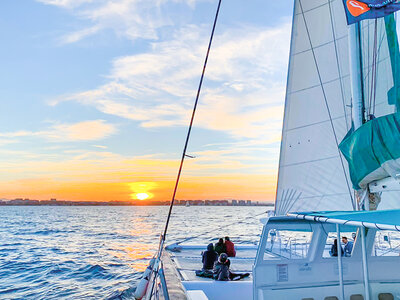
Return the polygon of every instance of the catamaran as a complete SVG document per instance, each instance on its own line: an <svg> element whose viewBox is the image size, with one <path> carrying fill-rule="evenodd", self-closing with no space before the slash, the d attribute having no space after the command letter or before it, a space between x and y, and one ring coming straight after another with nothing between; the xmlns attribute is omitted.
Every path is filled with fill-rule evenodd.
<svg viewBox="0 0 400 300"><path fill-rule="evenodd" d="M281 299L321 300L348 299L400 299L400 210L392 209L399 206L400 186L400 57L396 16L400 3L396 0L295 0L294 8L278 180L274 215L265 219L259 245L239 245L236 249L238 255L230 260L233 271L250 272L251 276L241 281L217 281L196 276L195 271L201 268L201 251L205 250L205 245L188 245L178 241L166 247L165 243L170 213L164 232L161 236L159 250L147 269L135 293L137 299L258 299L262 300ZM212 33L178 175L179 179L213 35ZM352 242L352 251L342 253L342 240L344 236ZM221 2L219 1L213 32L215 27ZM176 190L176 185L169 213L172 208Z"/></svg>

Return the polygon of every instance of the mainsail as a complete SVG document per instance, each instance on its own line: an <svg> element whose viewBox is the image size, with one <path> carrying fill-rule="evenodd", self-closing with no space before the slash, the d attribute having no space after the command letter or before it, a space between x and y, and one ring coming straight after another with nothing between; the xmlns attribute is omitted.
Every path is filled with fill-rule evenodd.
<svg viewBox="0 0 400 300"><path fill-rule="evenodd" d="M290 211L303 210L349 210L357 208L353 192L354 183L350 180L349 165L339 151L339 143L353 134L352 129L351 107L352 103L349 52L349 32L342 0L295 0L286 97L276 200L276 214L284 214ZM388 115L395 112L394 97L387 96L398 92L393 80L395 69L392 70L393 61L398 53L398 48L394 49L393 42L397 37L393 13L391 16L379 19L365 20L360 23L361 69L363 102L365 122L370 118ZM393 195L400 197L400 190Z"/></svg>
<svg viewBox="0 0 400 300"><path fill-rule="evenodd" d="M351 127L351 92L349 66L348 33L345 14L341 0L330 1L326 0L295 0L293 23L283 127L276 202L276 214L284 214L288 211L305 210L335 210L352 209L352 196L346 166L340 156L338 145Z"/></svg>

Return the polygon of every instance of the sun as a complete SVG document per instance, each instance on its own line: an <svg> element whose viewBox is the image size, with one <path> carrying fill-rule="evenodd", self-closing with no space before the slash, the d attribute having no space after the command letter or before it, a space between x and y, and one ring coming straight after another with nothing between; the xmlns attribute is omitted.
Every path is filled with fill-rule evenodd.
<svg viewBox="0 0 400 300"><path fill-rule="evenodd" d="M140 200L144 200L150 197L149 196L147 193L137 193L136 196L136 198Z"/></svg>

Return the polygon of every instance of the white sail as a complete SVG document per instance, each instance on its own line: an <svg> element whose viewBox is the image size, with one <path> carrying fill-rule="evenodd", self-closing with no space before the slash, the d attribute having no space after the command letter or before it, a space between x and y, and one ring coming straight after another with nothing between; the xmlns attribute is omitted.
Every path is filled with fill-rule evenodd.
<svg viewBox="0 0 400 300"><path fill-rule="evenodd" d="M351 93L349 69L348 32L342 0L296 0L295 2L285 107L276 201L276 214L284 214L289 211L330 210L344 210L353 208L351 184L347 172L347 163L341 160L338 145L351 127Z"/></svg>

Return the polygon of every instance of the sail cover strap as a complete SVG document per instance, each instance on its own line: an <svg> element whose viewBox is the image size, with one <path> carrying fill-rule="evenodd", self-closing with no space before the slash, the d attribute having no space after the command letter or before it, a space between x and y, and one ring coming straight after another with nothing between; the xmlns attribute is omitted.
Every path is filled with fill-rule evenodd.
<svg viewBox="0 0 400 300"><path fill-rule="evenodd" d="M400 9L400 1L396 0L365 0L361 1L353 0L343 0L343 2L345 9L347 21L348 25L358 22L365 19L374 19L386 16Z"/></svg>

